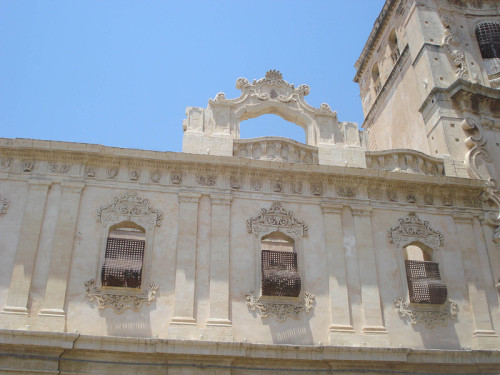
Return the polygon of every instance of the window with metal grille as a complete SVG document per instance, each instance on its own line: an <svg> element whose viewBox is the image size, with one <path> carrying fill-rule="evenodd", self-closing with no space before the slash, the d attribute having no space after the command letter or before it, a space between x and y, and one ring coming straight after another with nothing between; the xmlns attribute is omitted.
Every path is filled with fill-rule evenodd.
<svg viewBox="0 0 500 375"><path fill-rule="evenodd" d="M428 261L406 260L405 262L409 293L410 298L410 302L415 303L438 304L443 304L447 298L447 290L446 286L441 280L438 263Z"/></svg>
<svg viewBox="0 0 500 375"><path fill-rule="evenodd" d="M480 49L483 58L500 58L500 23L496 22L482 22L476 26L475 32L476 36Z"/></svg>
<svg viewBox="0 0 500 375"><path fill-rule="evenodd" d="M298 272L297 263L297 254L294 252L282 251L262 250L262 295L275 296L298 297L301 289L301 280Z"/></svg>
<svg viewBox="0 0 500 375"><path fill-rule="evenodd" d="M128 228L119 228L111 231L107 240L104 263L101 272L102 286L124 287L131 288L140 288L141 284L143 263L145 244L145 233L139 229L126 227Z"/></svg>

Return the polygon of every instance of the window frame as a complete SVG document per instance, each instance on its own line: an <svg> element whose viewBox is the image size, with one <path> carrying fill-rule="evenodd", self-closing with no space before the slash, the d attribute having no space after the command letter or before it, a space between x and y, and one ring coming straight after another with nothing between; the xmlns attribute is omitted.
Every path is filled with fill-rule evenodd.
<svg viewBox="0 0 500 375"><path fill-rule="evenodd" d="M136 192L128 192L123 195L114 198L111 204L99 208L97 212L97 221L101 223L100 237L99 242L99 253L98 262L96 266L96 286L104 291L118 295L138 295L146 293L151 283L151 269L155 227L159 227L163 216L161 212L152 208L147 199L139 198ZM145 234L144 239L145 243L142 264L141 284L139 288L118 286L105 286L102 282L102 271L104 264L108 237L112 230L120 227L125 224L143 229Z"/></svg>

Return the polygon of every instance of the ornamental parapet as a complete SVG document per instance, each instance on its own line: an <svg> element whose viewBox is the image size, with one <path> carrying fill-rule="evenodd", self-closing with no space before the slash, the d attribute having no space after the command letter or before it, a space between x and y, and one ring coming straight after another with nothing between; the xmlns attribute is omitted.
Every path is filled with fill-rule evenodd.
<svg viewBox="0 0 500 375"><path fill-rule="evenodd" d="M281 162L285 162L303 164L318 164L318 147L310 146L289 139L278 137L259 137L259 138L235 140L233 146L233 156L243 157L258 160L265 160Z"/></svg>
<svg viewBox="0 0 500 375"><path fill-rule="evenodd" d="M371 151L366 153L366 162L367 168L398 172L403 172L435 176L444 176L444 160L427 155L418 151L405 149L397 149L395 150Z"/></svg>

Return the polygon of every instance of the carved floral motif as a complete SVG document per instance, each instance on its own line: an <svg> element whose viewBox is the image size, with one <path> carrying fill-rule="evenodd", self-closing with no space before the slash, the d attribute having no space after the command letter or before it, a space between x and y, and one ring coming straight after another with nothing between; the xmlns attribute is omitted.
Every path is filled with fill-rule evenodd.
<svg viewBox="0 0 500 375"><path fill-rule="evenodd" d="M262 186L261 181L258 179L252 179L251 181L251 185L252 189L256 191L260 191Z"/></svg>
<svg viewBox="0 0 500 375"><path fill-rule="evenodd" d="M3 215L7 213L7 210L10 202L6 198L2 198L0 195L0 215Z"/></svg>
<svg viewBox="0 0 500 375"><path fill-rule="evenodd" d="M174 173L170 175L171 181L171 183L174 184L181 184L182 180L182 175L179 173Z"/></svg>
<svg viewBox="0 0 500 375"><path fill-rule="evenodd" d="M337 189L337 193L339 196L346 197L352 197L356 194L355 193L354 189L348 186L339 186Z"/></svg>
<svg viewBox="0 0 500 375"><path fill-rule="evenodd" d="M305 292L302 298L301 297L297 303L275 303L264 301L255 295L254 291L250 291L250 293L245 295L248 307L253 311L259 310L263 318L267 317L271 314L277 321L281 322L285 321L289 316L295 319L299 319L303 310L307 313L313 308L315 296L310 293Z"/></svg>
<svg viewBox="0 0 500 375"><path fill-rule="evenodd" d="M399 219L399 224L388 230L388 235L389 241L394 243L398 246L410 243L414 241L420 241L434 249L444 245L444 237L442 233L431 228L428 221L422 221L415 212L410 212L408 216Z"/></svg>
<svg viewBox="0 0 500 375"><path fill-rule="evenodd" d="M65 164L61 165L54 163L53 163L49 165L49 170L51 173L68 174L70 170L70 165Z"/></svg>
<svg viewBox="0 0 500 375"><path fill-rule="evenodd" d="M151 215L154 219L154 224L159 227L160 226L163 215L160 211L152 208L149 202L149 200L138 197L137 192L128 192L121 196L114 198L112 203L106 206L100 207L97 211L97 221L104 221L109 215L118 215L131 217L136 216L141 216L146 217Z"/></svg>
<svg viewBox="0 0 500 375"><path fill-rule="evenodd" d="M156 295L159 288L155 283L150 283L143 293L139 294L118 294L110 292L102 292L101 288L97 287L96 282L94 279L85 282L85 287L89 301L91 302L96 301L98 305L99 309L112 308L118 313L122 313L127 309L132 309L137 312L145 302L148 306L149 305L156 300Z"/></svg>
<svg viewBox="0 0 500 375"><path fill-rule="evenodd" d="M0 160L0 168L2 169L6 169L10 167L12 161L13 160L9 158L5 158Z"/></svg>
<svg viewBox="0 0 500 375"><path fill-rule="evenodd" d="M269 233L278 230L283 232L293 238L298 239L303 236L307 236L308 226L302 221L296 219L292 211L287 211L279 201L274 201L269 209L261 209L259 215L253 218L247 220L247 227L248 233L253 233L257 235L260 233Z"/></svg>
<svg viewBox="0 0 500 375"><path fill-rule="evenodd" d="M429 329L437 325L446 326L448 320L454 320L458 311L458 305L450 299L441 306L431 306L419 305L417 306L403 301L402 297L395 299L394 303L397 309L398 314L402 318L406 317L410 319L411 324L416 324L423 323Z"/></svg>
<svg viewBox="0 0 500 375"><path fill-rule="evenodd" d="M152 171L150 175L150 178L152 182L157 183L159 182L161 178L161 174L160 172L156 170L157 171Z"/></svg>
<svg viewBox="0 0 500 375"><path fill-rule="evenodd" d="M111 167L107 169L107 174L108 178L113 178L117 176L118 172L118 168L116 167Z"/></svg>
<svg viewBox="0 0 500 375"><path fill-rule="evenodd" d="M22 166L23 173L24 172L32 172L32 171L34 167L34 162L32 161L23 161Z"/></svg>

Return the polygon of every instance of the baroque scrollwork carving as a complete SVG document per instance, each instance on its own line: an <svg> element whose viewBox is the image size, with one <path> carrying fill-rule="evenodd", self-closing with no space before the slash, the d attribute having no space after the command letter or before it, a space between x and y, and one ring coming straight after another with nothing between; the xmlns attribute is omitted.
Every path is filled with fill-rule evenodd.
<svg viewBox="0 0 500 375"><path fill-rule="evenodd" d="M287 211L279 201L274 201L269 209L261 209L260 213L255 217L247 220L247 227L248 233L253 233L256 235L270 233L277 230L281 231L295 239L299 239L304 236L307 236L308 226L302 221L296 219L292 211Z"/></svg>
<svg viewBox="0 0 500 375"><path fill-rule="evenodd" d="M401 297L394 300L394 303L398 313L401 318L409 318L411 324L416 324L423 323L428 328L432 328L437 325L446 326L448 320L454 320L458 312L458 304L450 299L442 305L438 306L431 306L419 305L417 306L408 302L404 302L404 299Z"/></svg>
<svg viewBox="0 0 500 375"><path fill-rule="evenodd" d="M4 159L0 159L0 169L6 169L10 167L12 160L11 158L2 158Z"/></svg>
<svg viewBox="0 0 500 375"><path fill-rule="evenodd" d="M201 175L196 177L196 180L199 185L206 186L214 186L216 182L216 180L215 176L207 175L209 176L203 176Z"/></svg>
<svg viewBox="0 0 500 375"><path fill-rule="evenodd" d="M349 186L339 186L337 189L337 193L339 196L346 197L351 197L355 196L355 190Z"/></svg>
<svg viewBox="0 0 500 375"><path fill-rule="evenodd" d="M250 291L245 297L247 302L247 306L253 311L259 310L263 319L271 315L278 321L283 323L289 316L295 319L299 319L303 311L307 313L313 308L315 297L312 293L305 292L303 296L295 303L280 303L263 301L263 300L255 295L254 291Z"/></svg>
<svg viewBox="0 0 500 375"><path fill-rule="evenodd" d="M0 215L3 215L7 213L7 210L10 202L6 198L2 198L2 196L0 196Z"/></svg>
<svg viewBox="0 0 500 375"><path fill-rule="evenodd" d="M465 164L470 174L474 177L488 181L486 187L479 197L483 201L491 201L496 207L496 212L489 211L486 215L486 222L490 225L495 227L493 238L494 242L500 242L500 192L498 188L496 179L492 177L493 174L488 167L490 167L493 160L487 149L487 137L481 124L469 118L463 120L461 124L462 128L468 135L465 141L465 145L470 149L465 157Z"/></svg>
<svg viewBox="0 0 500 375"><path fill-rule="evenodd" d="M125 216L129 218L136 217L141 217L145 220L152 221L153 224L159 227L163 218L163 214L158 210L152 208L149 202L149 200L138 197L137 192L128 192L123 195L114 198L112 203L106 206L100 207L97 211L97 221L109 221L112 216Z"/></svg>
<svg viewBox="0 0 500 375"><path fill-rule="evenodd" d="M107 169L107 174L108 178L115 178L117 176L118 172L118 167L111 167Z"/></svg>
<svg viewBox="0 0 500 375"><path fill-rule="evenodd" d="M444 235L440 232L431 228L428 221L422 221L415 212L410 212L408 216L399 219L399 224L393 227L388 230L388 237L390 242L394 243L398 246L410 243L414 241L420 241L434 249L444 245Z"/></svg>
<svg viewBox="0 0 500 375"><path fill-rule="evenodd" d="M451 16L445 13L441 13L440 18L445 28L445 34L443 40L443 48L447 51L456 67L456 73L457 77L462 79L469 80L470 76L469 70L466 63L464 51L460 49L460 41L457 35L456 29L454 25L453 20Z"/></svg>
<svg viewBox="0 0 500 375"><path fill-rule="evenodd" d="M156 300L156 295L159 288L155 283L149 283L148 287L140 294L120 294L109 292L103 292L101 288L96 285L96 281L93 279L85 282L85 287L87 295L90 302L96 301L98 305L99 309L111 308L115 310L116 313L122 313L127 309L132 309L137 312L145 302L148 306L149 305Z"/></svg>

